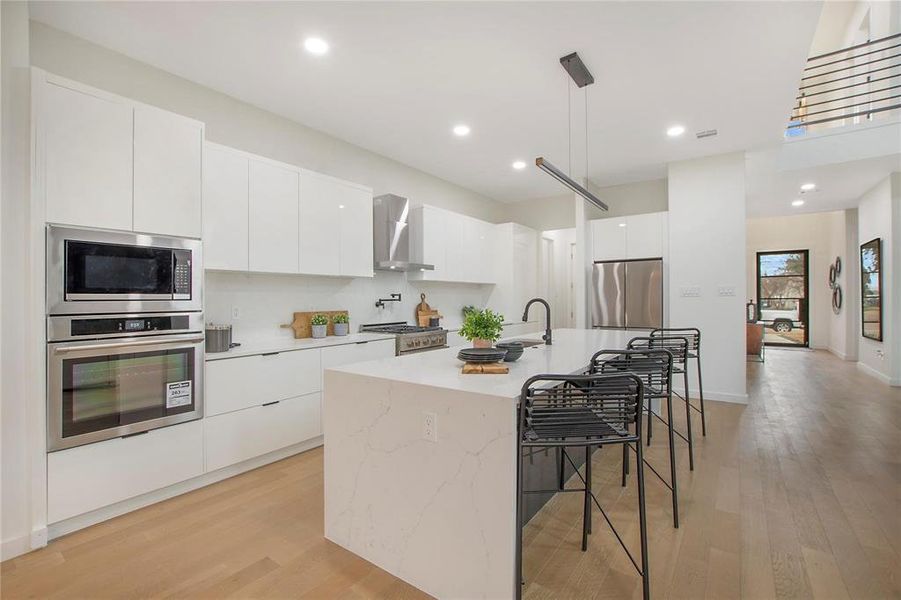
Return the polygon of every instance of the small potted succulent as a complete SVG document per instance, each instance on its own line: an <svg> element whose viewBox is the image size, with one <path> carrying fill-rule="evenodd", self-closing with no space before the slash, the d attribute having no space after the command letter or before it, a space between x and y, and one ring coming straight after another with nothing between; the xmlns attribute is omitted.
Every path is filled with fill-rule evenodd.
<svg viewBox="0 0 901 600"><path fill-rule="evenodd" d="M345 336L348 334L349 324L349 316L343 313L339 313L334 316L332 320L334 327L334 335L339 336Z"/></svg>
<svg viewBox="0 0 901 600"><path fill-rule="evenodd" d="M323 314L315 314L311 319L312 338L325 338L327 334L328 317Z"/></svg>
<svg viewBox="0 0 901 600"><path fill-rule="evenodd" d="M483 310L473 309L466 313L463 325L460 330L460 335L473 343L473 347L480 348L490 348L493 342L500 338L503 328L503 315L496 313L487 308Z"/></svg>

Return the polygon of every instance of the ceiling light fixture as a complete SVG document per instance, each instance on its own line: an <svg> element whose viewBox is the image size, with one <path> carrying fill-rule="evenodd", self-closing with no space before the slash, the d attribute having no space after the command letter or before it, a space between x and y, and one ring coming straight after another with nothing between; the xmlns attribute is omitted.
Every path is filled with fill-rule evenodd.
<svg viewBox="0 0 901 600"><path fill-rule="evenodd" d="M626 227L627 224L625 223L619 223L618 226L621 227Z"/></svg>
<svg viewBox="0 0 901 600"><path fill-rule="evenodd" d="M792 206L797 207L804 205L805 201L801 199L797 199L791 202Z"/></svg>
<svg viewBox="0 0 901 600"><path fill-rule="evenodd" d="M570 189L602 210L607 211L609 207L593 194L561 171L552 164L542 157L538 157L535 162L538 167L556 179Z"/></svg>
<svg viewBox="0 0 901 600"><path fill-rule="evenodd" d="M814 190L817 186L813 183L805 183L800 186L800 189L805 192Z"/></svg>
<svg viewBox="0 0 901 600"><path fill-rule="evenodd" d="M459 137L463 137L469 135L470 131L470 127L464 124L459 124L453 127L453 133Z"/></svg>
<svg viewBox="0 0 901 600"><path fill-rule="evenodd" d="M542 157L536 157L535 162L536 166L550 175L574 192L601 210L608 211L608 206L596 196L548 161ZM558 59L573 81L579 88L583 88L594 83L594 78L579 56L575 52ZM588 149L589 143L588 126L588 97L587 90L585 90L585 173L586 179L588 172ZM570 119L569 125L570 129L570 140L572 139L571 132L572 123ZM572 168L570 155L570 169ZM566 85L570 91L569 84ZM569 107L571 111L571 103Z"/></svg>
<svg viewBox="0 0 901 600"><path fill-rule="evenodd" d="M685 131L685 127L681 125L676 125L669 127L666 131L667 137L677 137L682 135Z"/></svg>
<svg viewBox="0 0 901 600"><path fill-rule="evenodd" d="M317 37L309 37L304 42L304 48L309 52L315 55L320 56L326 54L329 49L329 44L322 39Z"/></svg>
<svg viewBox="0 0 901 600"><path fill-rule="evenodd" d="M526 162L518 160L512 163L513 170L514 169L519 170L523 170L526 166Z"/></svg>

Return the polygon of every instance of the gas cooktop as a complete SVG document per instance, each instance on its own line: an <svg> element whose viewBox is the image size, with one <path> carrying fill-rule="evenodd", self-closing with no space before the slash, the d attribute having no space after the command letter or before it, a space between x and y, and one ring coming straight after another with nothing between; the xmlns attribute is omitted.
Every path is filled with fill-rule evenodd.
<svg viewBox="0 0 901 600"><path fill-rule="evenodd" d="M396 355L400 355L414 352L447 347L447 331L440 327L427 327L411 325L404 322L365 324L360 327L361 332L394 334L396 338Z"/></svg>

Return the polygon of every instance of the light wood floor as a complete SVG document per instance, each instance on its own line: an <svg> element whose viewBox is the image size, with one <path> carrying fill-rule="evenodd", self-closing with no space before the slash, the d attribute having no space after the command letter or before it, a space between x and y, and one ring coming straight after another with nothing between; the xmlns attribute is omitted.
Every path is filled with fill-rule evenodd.
<svg viewBox="0 0 901 600"><path fill-rule="evenodd" d="M709 402L709 435L696 446L696 471L688 472L686 452L680 452L682 528L673 530L667 491L650 476L647 481L652 583L654 598L874 598L901 598L901 390L886 387L825 352L773 350L765 365L749 365L750 401L748 407ZM317 449L56 540L45 549L2 563L2 598L137 598L141 597L256 598L421 598L422 593L323 539L322 452ZM560 494L527 526L524 558L527 598L640 598L639 580L596 511L589 552L579 552L581 501L577 494ZM619 486L619 452L603 451L593 461L595 488L613 520L637 553L634 475L627 489ZM649 459L665 467L665 438L655 436Z"/></svg>

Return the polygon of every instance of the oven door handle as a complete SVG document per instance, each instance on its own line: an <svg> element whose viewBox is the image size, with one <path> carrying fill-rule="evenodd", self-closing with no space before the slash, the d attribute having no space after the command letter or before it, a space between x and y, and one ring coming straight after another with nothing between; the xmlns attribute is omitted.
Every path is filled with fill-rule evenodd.
<svg viewBox="0 0 901 600"><path fill-rule="evenodd" d="M163 340L153 339L86 345L60 346L53 349L57 353L65 353L77 351L86 351L110 349L126 347L152 345L171 345L202 342L204 339L203 335L194 337L180 338L176 339L168 338Z"/></svg>

